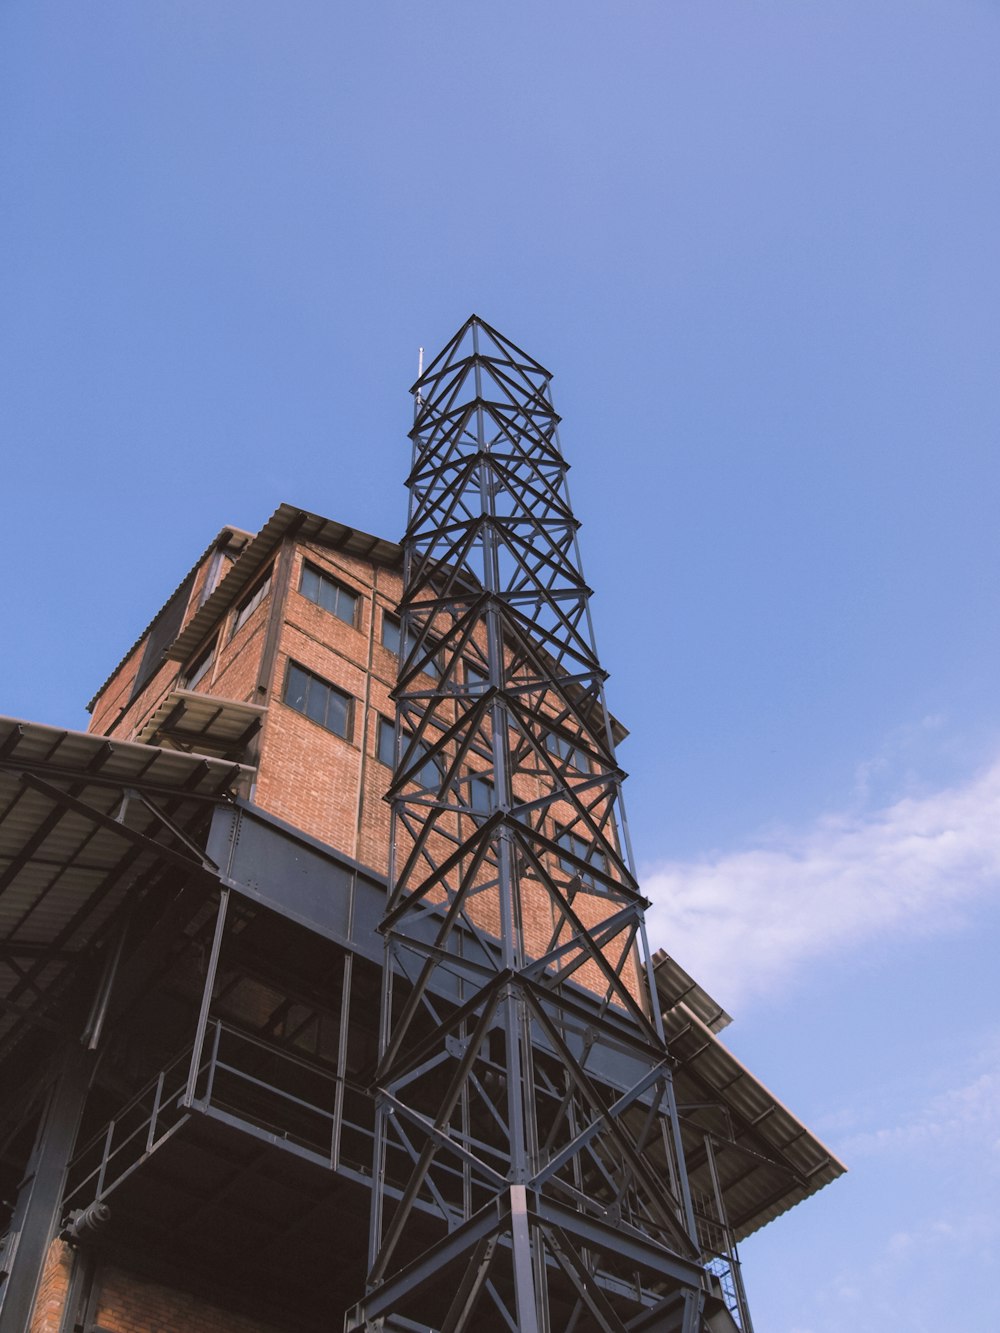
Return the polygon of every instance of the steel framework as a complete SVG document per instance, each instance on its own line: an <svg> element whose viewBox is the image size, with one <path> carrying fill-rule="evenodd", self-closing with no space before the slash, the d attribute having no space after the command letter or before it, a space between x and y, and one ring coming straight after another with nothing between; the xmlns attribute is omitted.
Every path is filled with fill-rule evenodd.
<svg viewBox="0 0 1000 1333"><path fill-rule="evenodd" d="M643 915L621 803L622 782L594 639L547 370L475 315L471 317L416 382L401 618L389 896L382 926L385 945L369 1273L366 1297L347 1318L347 1329L507 1329L530 1333L552 1330L699 1329L704 1288L667 1051L656 1006Z"/></svg>

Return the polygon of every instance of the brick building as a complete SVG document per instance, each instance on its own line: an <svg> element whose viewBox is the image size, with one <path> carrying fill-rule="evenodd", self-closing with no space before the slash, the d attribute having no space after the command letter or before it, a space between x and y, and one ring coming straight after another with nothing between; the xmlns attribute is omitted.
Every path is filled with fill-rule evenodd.
<svg viewBox="0 0 1000 1333"><path fill-rule="evenodd" d="M400 650L400 548L394 544L284 504L258 534L224 528L92 699L89 733L0 721L0 1088L0 1177L8 1212L0 1280L0 1333L181 1333L250 1333L337 1328L363 1291L367 1260L373 1113L367 1090L377 1049L382 942L375 932L384 902L389 836L386 794L395 756L393 689ZM842 1173L842 1166L724 1047L717 1036L729 1018L674 960L661 952L654 973L672 1056L703 1260L715 1274L713 1328L730 1328L736 1243ZM489 765L472 753L465 779L469 812L489 796ZM473 639L454 687L475 692L484 666ZM550 745L566 760L587 765L554 723ZM551 839L569 855L579 853L555 811ZM540 901L536 929L540 939L553 928ZM430 679L439 668L431 650L424 665ZM434 767L414 779L434 785Z"/></svg>

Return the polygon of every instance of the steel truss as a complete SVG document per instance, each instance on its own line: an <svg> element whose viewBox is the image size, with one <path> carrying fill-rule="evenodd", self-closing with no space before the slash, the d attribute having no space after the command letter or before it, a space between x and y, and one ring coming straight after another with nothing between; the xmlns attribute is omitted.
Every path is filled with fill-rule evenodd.
<svg viewBox="0 0 1000 1333"><path fill-rule="evenodd" d="M596 653L547 370L474 315L417 380L404 567L389 897L381 929L386 940L369 1273L366 1299L347 1317L348 1329L520 1330L698 1330L704 1285L671 1079L643 921L621 802L622 781Z"/></svg>

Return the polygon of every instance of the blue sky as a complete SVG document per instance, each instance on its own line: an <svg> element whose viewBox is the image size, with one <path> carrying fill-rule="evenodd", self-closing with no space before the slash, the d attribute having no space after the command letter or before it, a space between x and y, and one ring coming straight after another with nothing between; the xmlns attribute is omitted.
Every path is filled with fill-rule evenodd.
<svg viewBox="0 0 1000 1333"><path fill-rule="evenodd" d="M743 1247L757 1333L913 1330L996 1324L1000 1140L1000 999L997 982L1000 761L997 492L1000 186L998 180L1000 8L994 0L713 0L370 3L14 3L0 10L0 381L5 485L0 712L81 727L86 699L223 522L255 528L284 500L392 537L403 529L409 398L420 344L434 350L475 310L551 368L612 705L633 731L622 752L634 842L653 909L653 933L735 1013L730 1046L849 1163L851 1174Z"/></svg>

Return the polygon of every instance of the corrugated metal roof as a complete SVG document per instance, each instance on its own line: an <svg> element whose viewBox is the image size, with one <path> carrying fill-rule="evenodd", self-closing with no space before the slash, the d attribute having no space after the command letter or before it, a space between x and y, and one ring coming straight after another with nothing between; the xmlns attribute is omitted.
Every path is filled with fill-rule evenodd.
<svg viewBox="0 0 1000 1333"><path fill-rule="evenodd" d="M724 1045L684 1000L664 1011L664 1027L670 1053L675 1061L675 1088L681 1112L690 1116L684 1127L685 1142L690 1142L689 1165L693 1185L708 1194L711 1188L706 1167L697 1165L699 1146L706 1131L712 1136L728 1216L737 1240L741 1240L846 1172L846 1167Z"/></svg>
<svg viewBox="0 0 1000 1333"><path fill-rule="evenodd" d="M169 823L183 832L201 827L213 805L230 799L234 781L249 771L237 764L8 718L0 718L0 996L6 1002L0 1017L0 1042L11 1034L29 1008L32 1022L45 1021L50 1000L71 963L99 936L134 884L159 863L204 874L204 865L150 805L169 810Z"/></svg>
<svg viewBox="0 0 1000 1333"><path fill-rule="evenodd" d="M401 547L397 544L293 506L282 504L244 550L239 558L192 618L167 652L167 658L183 661L196 650L221 617L261 571L287 533L294 532L298 538L315 542L360 558L391 566L399 565L402 558Z"/></svg>
<svg viewBox="0 0 1000 1333"><path fill-rule="evenodd" d="M227 526L222 529L185 574L173 591L96 691L86 706L88 711L92 710L100 696L117 673L150 632L165 609L184 586L187 581L192 578L205 559L223 542L241 536L248 540L253 536L241 529L231 526Z"/></svg>
<svg viewBox="0 0 1000 1333"><path fill-rule="evenodd" d="M136 737L137 741L147 744L159 744L172 749L178 748L186 752L210 755L225 755L240 745L262 720L267 711L267 707L176 688L168 693L149 717Z"/></svg>
<svg viewBox="0 0 1000 1333"><path fill-rule="evenodd" d="M715 1033L720 1032L732 1022L731 1016L671 957L662 949L654 954L653 963L657 989L662 1009L668 1009L682 1001Z"/></svg>

